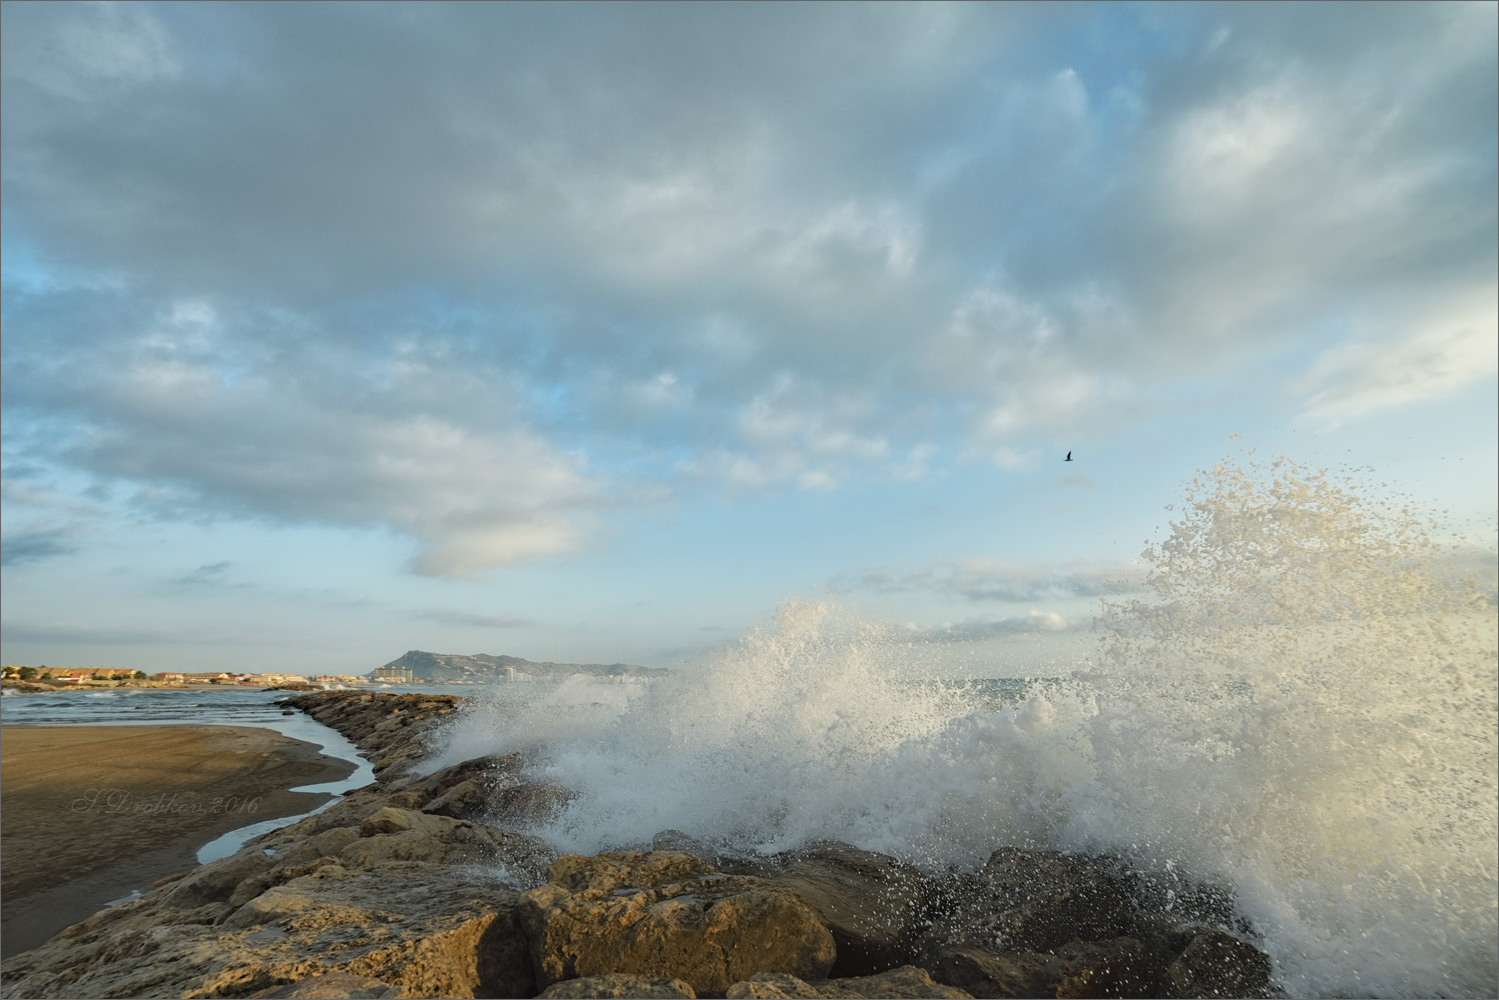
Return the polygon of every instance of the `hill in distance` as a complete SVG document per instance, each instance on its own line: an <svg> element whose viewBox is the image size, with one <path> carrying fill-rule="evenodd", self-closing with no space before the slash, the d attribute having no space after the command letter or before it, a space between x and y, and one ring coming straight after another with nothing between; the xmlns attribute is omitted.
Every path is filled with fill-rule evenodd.
<svg viewBox="0 0 1499 1000"><path fill-rule="evenodd" d="M508 655L475 654L471 655L441 654L412 649L385 667L410 669L413 677L429 683L459 683L519 679L559 679L566 676L580 674L602 676L649 676L665 674L667 670L622 663L606 664L581 664L536 662Z"/></svg>

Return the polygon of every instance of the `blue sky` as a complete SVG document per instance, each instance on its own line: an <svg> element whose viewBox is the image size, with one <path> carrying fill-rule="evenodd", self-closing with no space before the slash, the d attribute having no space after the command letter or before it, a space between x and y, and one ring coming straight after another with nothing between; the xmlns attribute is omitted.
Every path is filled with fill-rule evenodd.
<svg viewBox="0 0 1499 1000"><path fill-rule="evenodd" d="M363 672L411 648L670 665L745 632L787 598L827 599L945 646L957 660L1079 648L1099 597L1120 591L1194 470L1248 450L1373 469L1482 550L1494 546L1496 507L1496 5L1058 5L6 4L3 9L3 655L5 662Z"/></svg>

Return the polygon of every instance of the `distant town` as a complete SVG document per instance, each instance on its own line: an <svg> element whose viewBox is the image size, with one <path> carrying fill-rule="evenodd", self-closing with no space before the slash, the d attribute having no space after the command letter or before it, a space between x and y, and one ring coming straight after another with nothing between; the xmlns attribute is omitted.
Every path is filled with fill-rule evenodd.
<svg viewBox="0 0 1499 1000"><path fill-rule="evenodd" d="M663 669L620 663L609 664L539 663L512 656L441 654L412 650L397 659L362 675L310 675L263 672L161 672L148 674L142 670L101 666L74 667L10 665L0 668L0 678L11 685L88 686L138 686L161 687L211 684L256 687L318 686L341 687L364 685L459 685L536 680L580 674L608 677L650 676L665 673Z"/></svg>
<svg viewBox="0 0 1499 1000"><path fill-rule="evenodd" d="M194 672L162 672L151 674L138 670L104 667L58 667L19 665L0 666L0 676L7 680L36 681L46 683L80 685L103 683L117 684L146 681L169 685L217 684L264 687L290 684L357 685L376 683L421 683L411 678L389 678L372 676L380 670L366 676L340 675L306 675L283 673Z"/></svg>

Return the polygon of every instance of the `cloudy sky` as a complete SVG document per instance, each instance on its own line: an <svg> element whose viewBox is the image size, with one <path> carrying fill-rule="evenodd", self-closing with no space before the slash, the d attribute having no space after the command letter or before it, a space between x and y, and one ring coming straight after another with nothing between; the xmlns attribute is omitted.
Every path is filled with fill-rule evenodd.
<svg viewBox="0 0 1499 1000"><path fill-rule="evenodd" d="M362 672L412 649L667 665L745 632L787 597L823 598L957 648L1080 633L1198 468L1252 448L1309 462L1368 466L1481 544L1493 545L1496 500L1496 8L1493 3L1328 5L14 4L3 5L3 655L6 662Z"/></svg>

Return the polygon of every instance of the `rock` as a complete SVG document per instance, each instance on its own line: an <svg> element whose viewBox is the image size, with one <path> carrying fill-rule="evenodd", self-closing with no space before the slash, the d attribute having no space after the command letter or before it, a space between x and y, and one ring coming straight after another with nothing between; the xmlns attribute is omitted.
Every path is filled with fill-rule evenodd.
<svg viewBox="0 0 1499 1000"><path fill-rule="evenodd" d="M363 871L330 863L264 891L214 925L214 914L166 908L165 897L179 882L92 917L38 948L5 960L6 995L36 997L73 996L240 996L337 972L379 979L408 996L451 997L495 996L524 997L536 993L527 946L515 912L516 892L501 885L475 886L472 872L435 864L408 862ZM220 913L228 906L220 902L204 909Z"/></svg>
<svg viewBox="0 0 1499 1000"><path fill-rule="evenodd" d="M418 806L425 812L457 819L471 819L480 817L488 807L487 790L486 783L479 778L471 778L458 783L441 794Z"/></svg>
<svg viewBox="0 0 1499 1000"><path fill-rule="evenodd" d="M554 984L538 995L538 999L559 1000L566 998L657 998L690 998L695 999L697 995L689 984L679 979L654 978L618 973L612 973L560 981Z"/></svg>
<svg viewBox="0 0 1499 1000"><path fill-rule="evenodd" d="M265 874L275 866L275 860L261 849L245 847L233 855L209 865L204 865L164 888L161 903L165 908L191 910L210 904L229 902L240 882Z"/></svg>
<svg viewBox="0 0 1499 1000"><path fill-rule="evenodd" d="M1191 942L1167 968L1167 975L1175 997L1263 997L1269 995L1271 968L1269 958L1259 949L1223 931L1204 927L1192 938Z"/></svg>
<svg viewBox="0 0 1499 1000"><path fill-rule="evenodd" d="M678 851L711 861L714 853L706 843L680 830L670 829L657 833L652 840L652 851Z"/></svg>
<svg viewBox="0 0 1499 1000"><path fill-rule="evenodd" d="M1046 997L1069 998L1104 997L1149 997L1169 995L1164 987L1164 970L1154 962L1148 949L1137 938L1124 937L1097 941L1074 940L1050 952L994 951L970 947L952 947L942 950L933 972L937 980L960 987L976 997Z"/></svg>
<svg viewBox="0 0 1499 1000"><path fill-rule="evenodd" d="M891 857L862 850L846 844L829 841L785 855L786 866L768 881L798 897L820 917L832 934L838 953L832 974L842 977L867 975L907 963L912 958L911 925L919 907L927 880L918 870Z"/></svg>
<svg viewBox="0 0 1499 1000"><path fill-rule="evenodd" d="M398 990L381 980L363 976L336 973L327 975L316 976L283 986L262 990L250 995L250 1000L382 1000L397 996Z"/></svg>
<svg viewBox="0 0 1499 1000"><path fill-rule="evenodd" d="M925 970L907 965L875 975L821 980L809 982L785 973L761 973L744 982L733 984L724 995L737 1000L788 1000L795 997L816 1000L823 998L946 998L950 1000L972 1000L969 994L960 989L935 982Z"/></svg>
<svg viewBox="0 0 1499 1000"><path fill-rule="evenodd" d="M539 826L556 817L575 796L573 791L562 786L532 783L522 783L498 788L489 794L485 814L493 821L501 823L512 823L522 826Z"/></svg>
<svg viewBox="0 0 1499 1000"><path fill-rule="evenodd" d="M1027 953L998 954L977 948L958 946L943 949L934 966L934 975L939 981L956 986L979 998L1038 997L1053 997L1060 978L1051 957Z"/></svg>
<svg viewBox="0 0 1499 1000"><path fill-rule="evenodd" d="M951 945L967 945L994 951L1048 951L1074 939L1099 940L1125 936L1132 920L1129 884L1112 870L1111 859L1097 859L1051 852L1006 848L996 851L982 868L971 874L954 874L934 881L922 906L927 928L923 953L932 955Z"/></svg>
<svg viewBox="0 0 1499 1000"><path fill-rule="evenodd" d="M373 869L387 863L412 861L445 864L481 864L502 868L515 881L531 884L538 882L555 855L545 843L533 837L484 824L386 807L366 817L360 828L362 836L342 849L337 856L340 864Z"/></svg>
<svg viewBox="0 0 1499 1000"><path fill-rule="evenodd" d="M1053 994L1057 998L1129 997L1140 998L1156 996L1159 977L1148 961L1145 947L1135 938L1121 937L1102 941L1075 940L1054 952L1061 978Z"/></svg>
<svg viewBox="0 0 1499 1000"><path fill-rule="evenodd" d="M530 943L539 985L612 972L683 979L699 994L719 993L759 972L787 972L809 979L823 978L831 968L836 953L832 936L813 911L792 895L756 877L724 875L702 860L681 852L619 852L589 858L570 854L557 860L548 871L549 882L520 896L519 916Z"/></svg>

